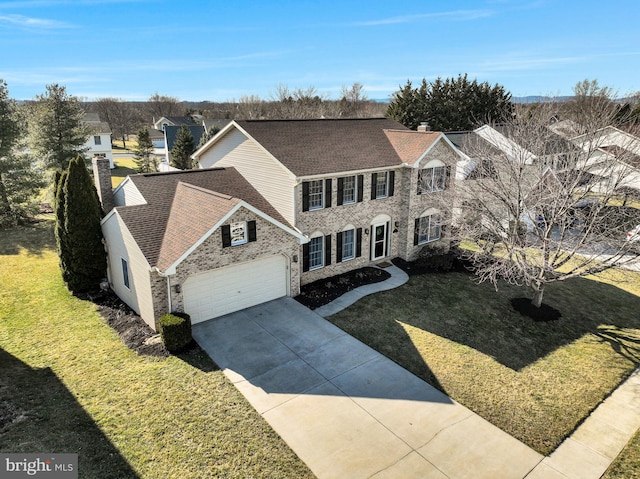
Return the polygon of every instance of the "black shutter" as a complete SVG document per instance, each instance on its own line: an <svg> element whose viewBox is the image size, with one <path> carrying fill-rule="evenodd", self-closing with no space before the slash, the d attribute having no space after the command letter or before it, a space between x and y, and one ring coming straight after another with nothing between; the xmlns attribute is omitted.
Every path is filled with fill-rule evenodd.
<svg viewBox="0 0 640 479"><path fill-rule="evenodd" d="M416 218L415 220L414 235L414 246L418 245L419 239L419 232L420 222L420 218Z"/></svg>
<svg viewBox="0 0 640 479"><path fill-rule="evenodd" d="M388 185L388 196L391 197L394 195L395 172L396 171L390 171L388 175L389 184Z"/></svg>
<svg viewBox="0 0 640 479"><path fill-rule="evenodd" d="M446 166L445 189L450 187L451 173L451 166Z"/></svg>
<svg viewBox="0 0 640 479"><path fill-rule="evenodd" d="M339 206L343 204L344 188L344 178L340 177L337 181L337 205Z"/></svg>
<svg viewBox="0 0 640 479"><path fill-rule="evenodd" d="M302 211L308 211L309 209L309 183L307 182L303 182L302 185Z"/></svg>
<svg viewBox="0 0 640 479"><path fill-rule="evenodd" d="M364 175L358 175L357 178L357 202L362 202L363 200L363 187Z"/></svg>
<svg viewBox="0 0 640 479"><path fill-rule="evenodd" d="M256 220L252 220L247 222L248 236L248 242L255 242L257 239L256 224Z"/></svg>
<svg viewBox="0 0 640 479"><path fill-rule="evenodd" d="M309 271L309 243L306 243L302 245L303 253L302 258L303 268L303 272L305 272Z"/></svg>
<svg viewBox="0 0 640 479"><path fill-rule="evenodd" d="M230 225L224 225L221 227L222 243L223 248L231 246L231 238Z"/></svg>
<svg viewBox="0 0 640 479"><path fill-rule="evenodd" d="M362 228L357 228L356 233L356 257L361 257L362 253Z"/></svg>
<svg viewBox="0 0 640 479"><path fill-rule="evenodd" d="M331 207L332 185L332 180L330 179L326 179L325 182L325 208L329 208Z"/></svg>
<svg viewBox="0 0 640 479"><path fill-rule="evenodd" d="M372 173L371 178L371 198L372 200L376 199L376 191L377 177L377 173Z"/></svg>
<svg viewBox="0 0 640 479"><path fill-rule="evenodd" d="M327 266L331 264L331 235L327 235L326 237L325 235L325 252L324 250L325 256L325 264L323 265Z"/></svg>
<svg viewBox="0 0 640 479"><path fill-rule="evenodd" d="M342 247L343 233L339 231L336 235L336 263L342 262Z"/></svg>

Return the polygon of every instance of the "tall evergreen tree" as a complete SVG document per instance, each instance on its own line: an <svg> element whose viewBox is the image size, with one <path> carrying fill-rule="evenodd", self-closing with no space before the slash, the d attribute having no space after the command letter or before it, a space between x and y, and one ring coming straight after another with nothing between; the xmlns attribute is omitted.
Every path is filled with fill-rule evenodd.
<svg viewBox="0 0 640 479"><path fill-rule="evenodd" d="M57 84L47 85L45 94L37 95L30 114L29 129L31 148L44 162L45 166L52 169L66 169L73 158L81 151L89 136L89 130L83 122L84 112L78 99L68 94L65 87Z"/></svg>
<svg viewBox="0 0 640 479"><path fill-rule="evenodd" d="M9 94L6 83L0 79L0 226L12 226L32 216L37 210L36 198L43 186L42 176L38 170L32 168L31 161L22 151L24 146L21 140L21 133L24 126L15 102L9 98Z"/></svg>
<svg viewBox="0 0 640 479"><path fill-rule="evenodd" d="M75 293L90 291L97 288L100 282L106 275L106 254L103 243L103 237L100 224L102 214L97 194L84 160L81 156L77 156L75 160L71 161L66 177L60 182L57 206L58 227L61 233L59 244L63 278L69 290ZM62 218L64 222L63 228L60 224Z"/></svg>
<svg viewBox="0 0 640 479"><path fill-rule="evenodd" d="M491 87L487 82L479 83L475 79L470 81L466 74L453 78L442 79L438 78L429 84L424 78L419 89L412 89L410 81L395 94L386 115L395 119L411 129L415 129L422 121L427 121L432 129L442 131L470 130L484 123L499 123L510 118L511 114L511 94L505 91L503 87L497 84Z"/></svg>
<svg viewBox="0 0 640 479"><path fill-rule="evenodd" d="M174 145L170 152L171 162L171 166L180 169L185 170L193 168L193 160L191 159L191 155L195 150L195 140L190 130L183 125L178 131Z"/></svg>
<svg viewBox="0 0 640 479"><path fill-rule="evenodd" d="M134 159L137 166L136 170L140 173L156 172L158 169L158 161L153 155L153 145L148 129L143 128L137 132L137 145L134 149Z"/></svg>
<svg viewBox="0 0 640 479"><path fill-rule="evenodd" d="M55 190L54 208L56 219L55 228L54 228L57 250L59 258L59 264L65 285L69 280L69 272L67 266L69 262L69 250L67 236L65 227L66 207L66 183L68 175L68 170L65 170L55 175L54 184Z"/></svg>

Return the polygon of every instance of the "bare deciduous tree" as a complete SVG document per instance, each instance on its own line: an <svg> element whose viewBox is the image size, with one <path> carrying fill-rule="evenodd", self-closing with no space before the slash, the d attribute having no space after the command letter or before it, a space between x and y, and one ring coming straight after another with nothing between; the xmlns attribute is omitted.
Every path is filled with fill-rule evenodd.
<svg viewBox="0 0 640 479"><path fill-rule="evenodd" d="M126 148L126 142L128 134L134 131L137 125L141 123L138 113L133 109L129 103L125 102L121 99L115 98L102 98L97 100L95 107L100 116L101 120L108 123L113 133L123 141L123 147Z"/></svg>
<svg viewBox="0 0 640 479"><path fill-rule="evenodd" d="M552 283L593 274L637 260L640 242L626 241L626 233L640 222L640 210L620 205L630 189L640 190L640 168L639 143L631 138L617 140L617 146L613 148L601 129L609 125L616 111L609 89L577 89L572 104L563 106L550 102L519 110L514 118L499 126L485 127L467 135L462 149L468 158L459 164L453 208L441 207L443 219L453 218L455 227L453 237L460 241L465 253L475 266L480 281L491 281L497 287L499 280L531 288L533 292L532 304L539 307L542 303L545 287ZM558 117L562 109L565 117Z"/></svg>
<svg viewBox="0 0 640 479"><path fill-rule="evenodd" d="M156 121L162 117L175 116L181 114L181 107L179 99L171 96L161 95L157 92L148 99L148 106L149 112Z"/></svg>

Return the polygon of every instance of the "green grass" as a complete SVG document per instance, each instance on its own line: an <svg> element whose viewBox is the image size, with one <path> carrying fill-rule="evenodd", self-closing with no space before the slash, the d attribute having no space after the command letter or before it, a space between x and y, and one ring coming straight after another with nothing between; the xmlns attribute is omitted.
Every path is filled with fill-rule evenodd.
<svg viewBox="0 0 640 479"><path fill-rule="evenodd" d="M93 303L71 296L62 284L53 245L50 220L30 227L0 231L0 267L2 271L2 287L0 291L0 451L79 453L80 477L102 478L283 477L314 477L306 467L207 357L193 353L165 359L142 357L127 349L112 329L105 324Z"/></svg>
<svg viewBox="0 0 640 479"><path fill-rule="evenodd" d="M114 162L116 167L111 170L112 182L112 187L116 187L129 175L137 174L136 165L134 158L118 158L114 160Z"/></svg>
<svg viewBox="0 0 640 479"><path fill-rule="evenodd" d="M528 290L502 284L497 293L491 284L476 284L468 273L452 273L415 276L401 288L366 297L329 320L405 367L505 431L543 454L548 454L622 381L640 364L640 273L608 274L606 282L587 279L572 280L549 286L544 301L562 312L562 318L558 322L536 323L514 311L509 301L513 298L530 294Z"/></svg>
<svg viewBox="0 0 640 479"><path fill-rule="evenodd" d="M630 441L625 448L603 476L603 479L640 479L640 430Z"/></svg>

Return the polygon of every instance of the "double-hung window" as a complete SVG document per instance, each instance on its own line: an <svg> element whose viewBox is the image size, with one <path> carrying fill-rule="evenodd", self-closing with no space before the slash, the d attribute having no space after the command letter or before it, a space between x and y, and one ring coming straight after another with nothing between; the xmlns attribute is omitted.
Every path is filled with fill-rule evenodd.
<svg viewBox="0 0 640 479"><path fill-rule="evenodd" d="M323 180L313 180L309 182L309 210L323 209L324 205L324 195Z"/></svg>
<svg viewBox="0 0 640 479"><path fill-rule="evenodd" d="M378 173L376 179L376 199L384 198L388 196L388 172Z"/></svg>
<svg viewBox="0 0 640 479"><path fill-rule="evenodd" d="M97 145L101 145L101 136L97 135L95 135L94 138L94 144Z"/></svg>
<svg viewBox="0 0 640 479"><path fill-rule="evenodd" d="M342 178L342 204L352 204L356 202L356 176L350 176L348 177Z"/></svg>
<svg viewBox="0 0 640 479"><path fill-rule="evenodd" d="M418 180L418 194L423 194L441 191L445 189L447 173L447 168L444 166L435 167L422 169L419 173Z"/></svg>
<svg viewBox="0 0 640 479"><path fill-rule="evenodd" d="M311 270L323 267L324 251L323 252L324 241L324 237L322 236L311 238L309 245L309 270Z"/></svg>
<svg viewBox="0 0 640 479"><path fill-rule="evenodd" d="M441 234L440 219L438 214L432 214L434 215L424 216L416 219L415 224L415 233L414 237L415 239L414 244L418 245L434 241L440 239Z"/></svg>
<svg viewBox="0 0 640 479"><path fill-rule="evenodd" d="M350 229L352 230L343 231L341 235L341 261L344 261L355 258L355 229Z"/></svg>

